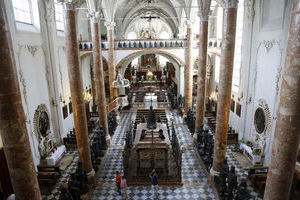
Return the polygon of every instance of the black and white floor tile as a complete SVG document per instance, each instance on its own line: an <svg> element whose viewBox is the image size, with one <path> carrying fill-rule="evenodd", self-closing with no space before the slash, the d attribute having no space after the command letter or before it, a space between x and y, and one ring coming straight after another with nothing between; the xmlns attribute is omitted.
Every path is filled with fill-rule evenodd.
<svg viewBox="0 0 300 200"><path fill-rule="evenodd" d="M73 154L74 156L74 158L71 164L62 172L61 176L58 181L59 184L57 184L58 186L56 187L52 190L50 195L44 196L43 196L42 200L59 200L60 192L59 185L61 184L67 183L69 181L70 177L70 175L76 171L78 160L78 152L76 151L69 151L65 154Z"/></svg>
<svg viewBox="0 0 300 200"><path fill-rule="evenodd" d="M189 200L198 199L216 199L215 195L211 186L209 185L208 180L201 166L193 148L188 146L193 144L191 138L183 125L176 125L176 129L181 146L185 146L182 158L182 182L185 184L189 184L194 186L170 187L159 187L159 199L182 199L191 199ZM125 141L125 133L127 126L123 126L131 120L129 119L134 119L135 115L130 113L121 113L121 122L122 126L118 127L112 141L112 146L108 150L106 158L103 163L98 181L99 186L95 190L92 197L92 200L117 200L123 198L117 192L115 187L110 185L115 183L115 171L119 171L123 174L122 151L123 147L115 147L114 145L123 145ZM128 194L129 199L136 200L148 200L153 199L151 187L129 187ZM176 123L182 123L182 119L178 115L174 115ZM173 117L171 114L167 114L168 117Z"/></svg>
<svg viewBox="0 0 300 200"><path fill-rule="evenodd" d="M187 130L186 126L182 125L182 117L177 114L167 111L167 117L174 119L177 134L183 150L182 159L182 180L183 184L188 184L192 186L175 187L161 186L158 191L160 200L181 200L185 199L194 200L199 200L216 199L216 195L214 193L212 188L209 184L206 176L194 149L191 147L192 141L190 134ZM95 189L92 196L91 200L121 200L122 196L118 194L115 187L113 186L115 182L115 171L120 171L121 175L123 173L122 152L125 141L125 134L127 127L131 121L135 119L137 113L133 112L120 113L121 117L120 126L118 126L112 140L112 146L108 150L105 159L102 163L100 176L98 178L98 185ZM128 187L128 197L132 200L153 200L151 186L147 187ZM232 148L227 148L227 157L229 165L234 165L238 176L239 180L247 177L247 171L242 168L236 159L232 156ZM67 152L76 155L71 165L63 172L59 182L63 183L67 183L70 177L70 174L75 171L78 159L78 155L77 151ZM50 195L43 197L43 200L58 200L60 193L59 188L55 188ZM260 200L257 193L253 189L252 187L248 187L254 200Z"/></svg>

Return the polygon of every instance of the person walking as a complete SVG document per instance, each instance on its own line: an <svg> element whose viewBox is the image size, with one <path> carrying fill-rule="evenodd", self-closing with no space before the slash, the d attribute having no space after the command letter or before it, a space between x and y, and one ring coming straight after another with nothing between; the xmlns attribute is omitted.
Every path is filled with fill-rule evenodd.
<svg viewBox="0 0 300 200"><path fill-rule="evenodd" d="M119 172L120 171L116 171L116 181L117 191L119 194L120 196L121 194L121 190L120 186L121 182L121 176Z"/></svg>
<svg viewBox="0 0 300 200"><path fill-rule="evenodd" d="M151 181L153 193L153 199L158 199L158 179L157 174L154 168L152 171L153 172L151 172L149 177L151 178Z"/></svg>
<svg viewBox="0 0 300 200"><path fill-rule="evenodd" d="M125 176L122 176L121 183L121 189L124 196L124 200L127 200L127 189L128 187L127 182Z"/></svg>

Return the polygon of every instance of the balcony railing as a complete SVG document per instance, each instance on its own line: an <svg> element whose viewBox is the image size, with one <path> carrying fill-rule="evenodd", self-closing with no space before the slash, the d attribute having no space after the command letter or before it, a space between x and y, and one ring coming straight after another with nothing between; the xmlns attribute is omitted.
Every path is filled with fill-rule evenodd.
<svg viewBox="0 0 300 200"><path fill-rule="evenodd" d="M176 48L186 48L187 46L187 39L157 39L145 40L139 39L135 39L137 40L115 40L114 47L116 49L135 49L160 48L164 48L168 49L169 48L173 49ZM213 49L220 50L221 48L222 43L222 39L214 38L209 38L208 41L208 48ZM84 41L79 41L79 49L82 51L91 51L92 49L92 42L87 40L82 40ZM101 46L103 50L107 50L109 46L108 41L102 41ZM199 43L198 39L195 38L194 43L194 48L198 47Z"/></svg>
<svg viewBox="0 0 300 200"><path fill-rule="evenodd" d="M151 40L116 40L114 44L115 49L133 49L158 48L183 48L187 46L187 44L186 39L176 39L164 40L155 39ZM92 42L90 41L79 41L79 49L82 51L91 51L92 49ZM102 41L101 46L105 51L106 48L107 50L109 45L107 41Z"/></svg>

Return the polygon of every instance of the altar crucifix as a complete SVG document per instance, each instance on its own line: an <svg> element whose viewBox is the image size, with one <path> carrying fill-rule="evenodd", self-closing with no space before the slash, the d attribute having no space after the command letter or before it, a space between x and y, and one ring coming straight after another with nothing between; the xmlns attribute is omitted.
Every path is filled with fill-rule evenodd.
<svg viewBox="0 0 300 200"><path fill-rule="evenodd" d="M147 19L149 23L150 38L151 40L152 38L152 23L151 25L152 19L158 19L161 17L157 16L153 16L149 15L151 16L142 16L141 19Z"/></svg>

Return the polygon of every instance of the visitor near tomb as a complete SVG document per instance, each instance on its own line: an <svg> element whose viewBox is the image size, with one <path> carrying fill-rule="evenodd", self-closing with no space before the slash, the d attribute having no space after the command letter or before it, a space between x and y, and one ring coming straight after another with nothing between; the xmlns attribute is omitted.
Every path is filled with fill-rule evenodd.
<svg viewBox="0 0 300 200"><path fill-rule="evenodd" d="M196 200L200 199L241 200L300 200L300 79L300 0L80 0L0 0L0 200L58 200L165 199Z"/></svg>
<svg viewBox="0 0 300 200"><path fill-rule="evenodd" d="M150 175L152 188L153 194L153 199L158 199L158 179L157 174L155 169L154 168Z"/></svg>
<svg viewBox="0 0 300 200"><path fill-rule="evenodd" d="M128 199L127 198L127 189L128 187L127 182L125 176L122 176L121 182L121 186L122 192L124 196L124 200Z"/></svg>
<svg viewBox="0 0 300 200"><path fill-rule="evenodd" d="M119 194L120 196L121 194L121 176L119 172L120 171L116 171L116 183L117 191Z"/></svg>

